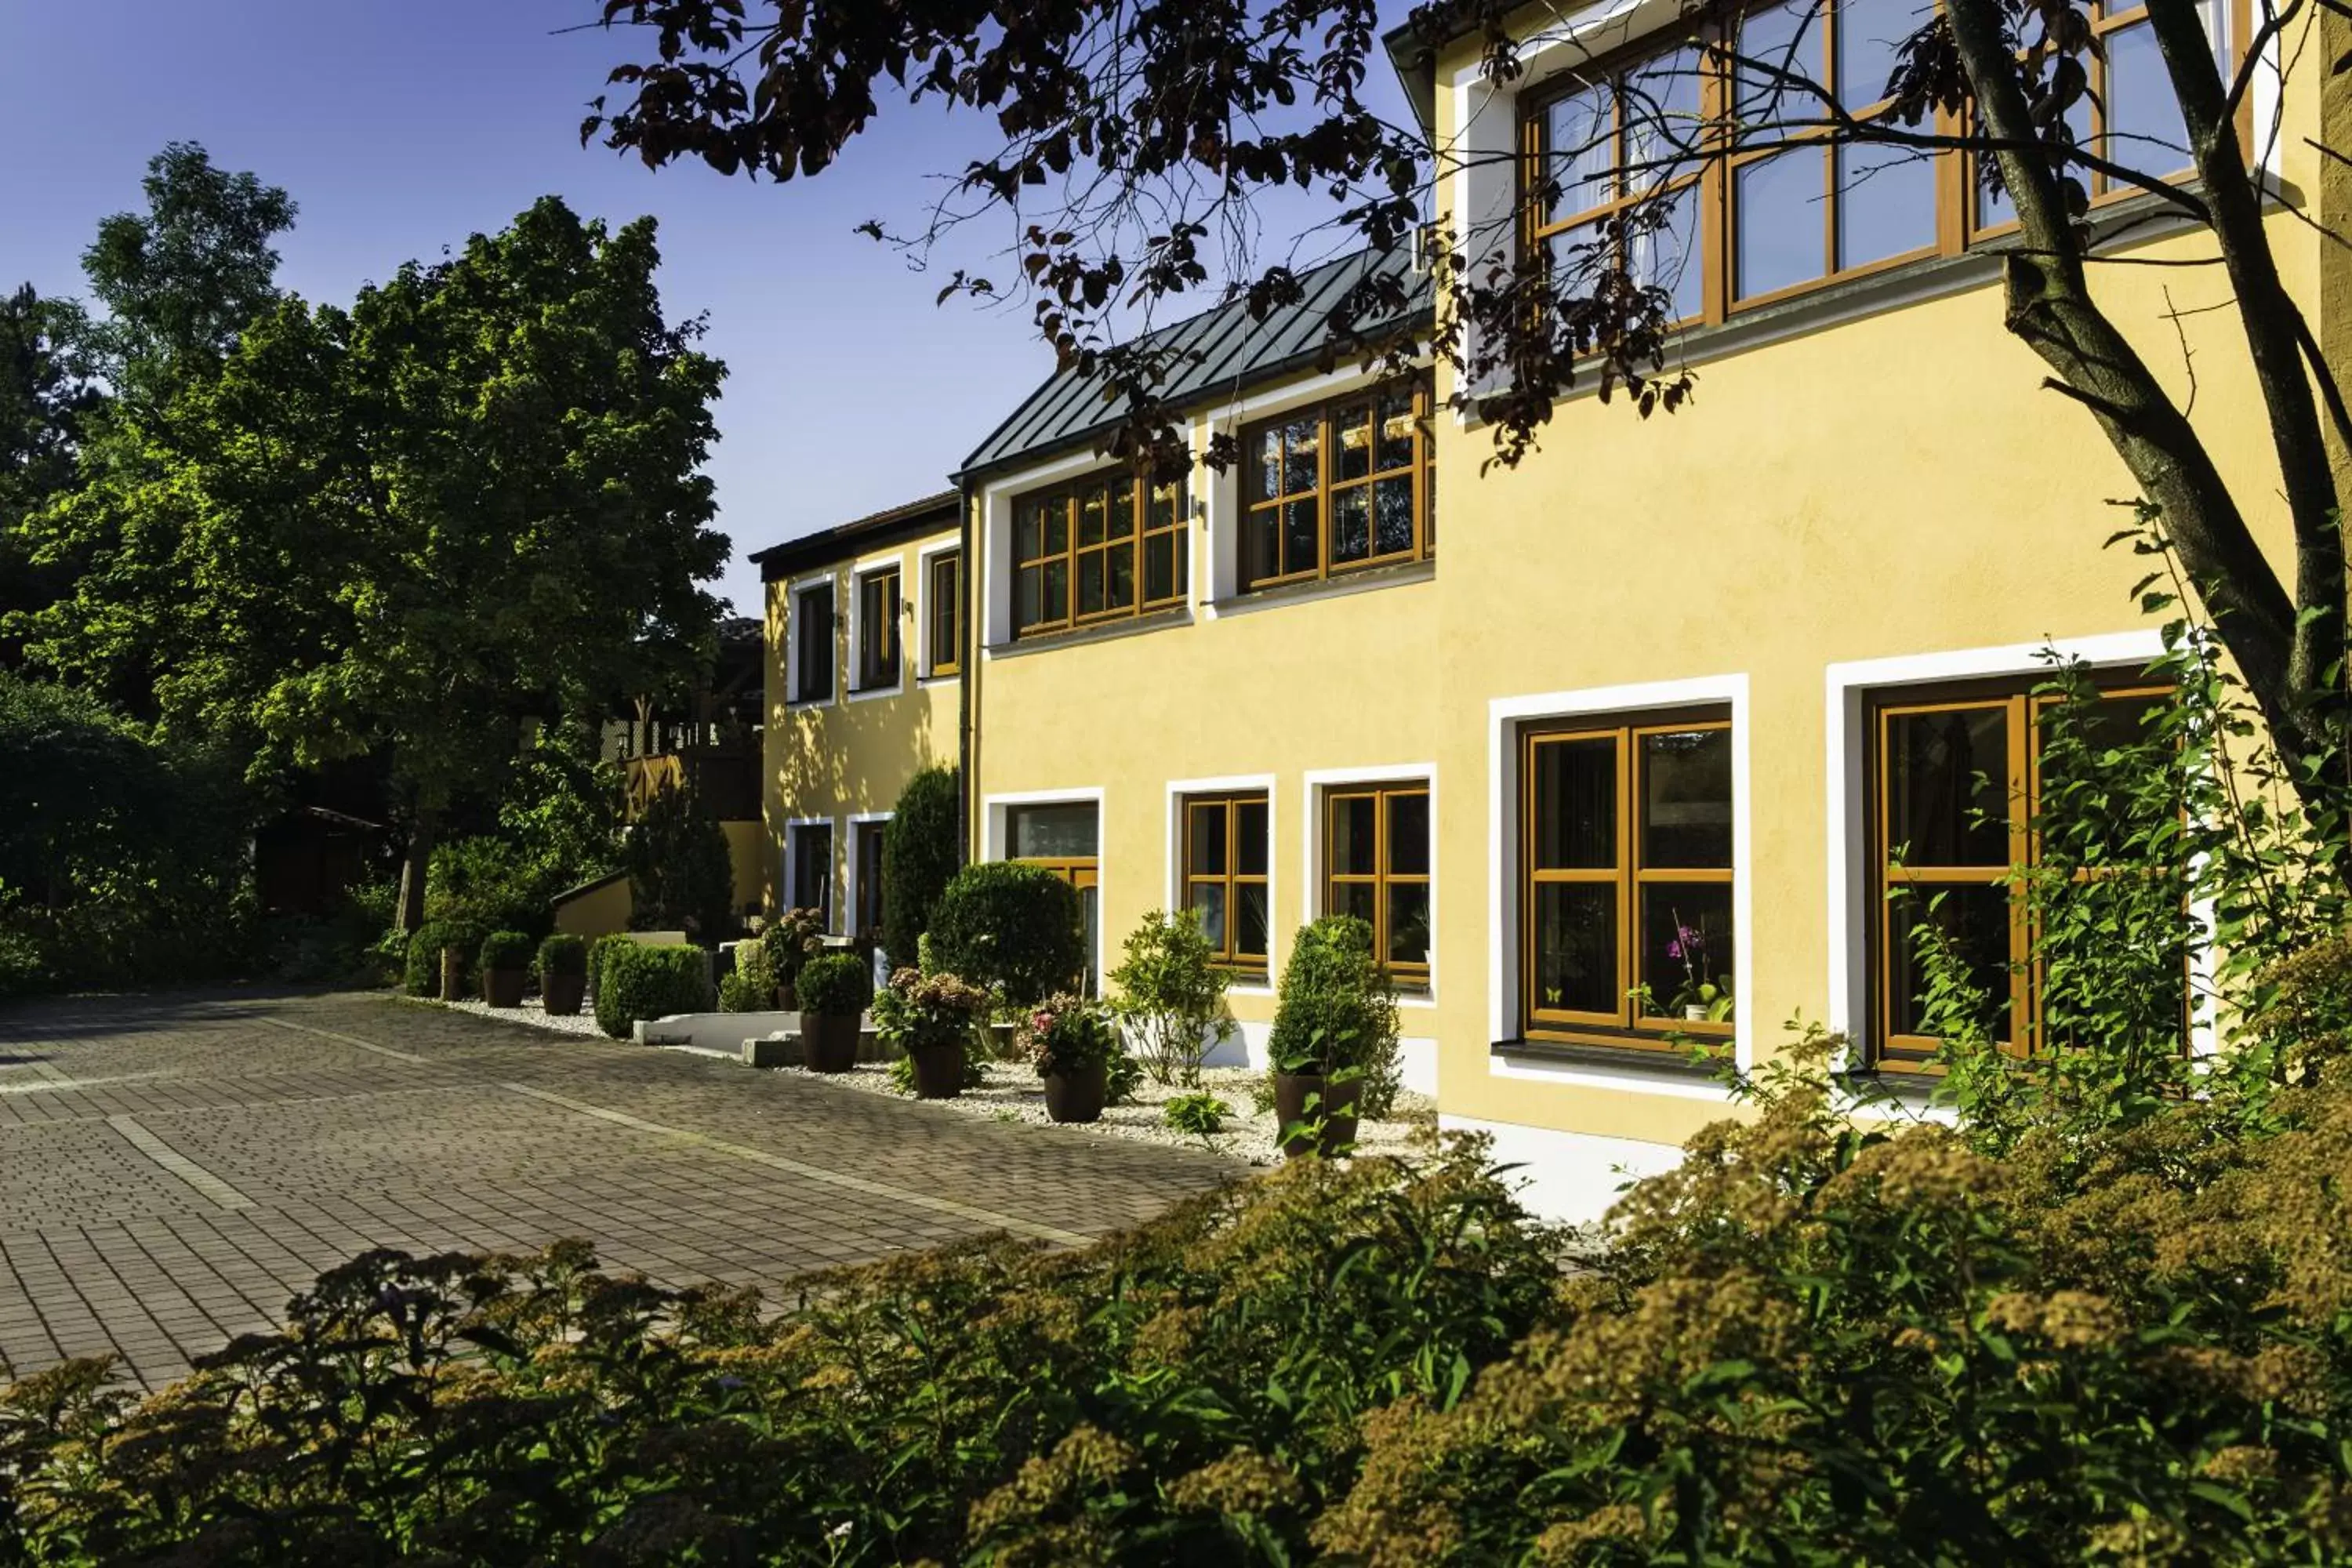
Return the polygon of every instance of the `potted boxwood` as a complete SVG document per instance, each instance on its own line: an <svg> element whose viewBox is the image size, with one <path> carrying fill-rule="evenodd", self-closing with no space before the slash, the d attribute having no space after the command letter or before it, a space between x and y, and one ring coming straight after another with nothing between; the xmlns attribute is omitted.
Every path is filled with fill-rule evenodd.
<svg viewBox="0 0 2352 1568"><path fill-rule="evenodd" d="M846 1072L855 1067L863 1014L873 998L871 976L866 963L851 952L822 954L806 960L795 983L800 1008L800 1035L804 1067L813 1071L830 1074Z"/></svg>
<svg viewBox="0 0 2352 1568"><path fill-rule="evenodd" d="M1301 929L1283 976L1268 1046L1282 1149L1286 1158L1345 1153L1355 1142L1360 1112L1381 1116L1393 1100L1399 1071L1399 1028L1393 990L1373 955L1370 927L1356 917L1336 916L1318 920Z"/></svg>
<svg viewBox="0 0 2352 1568"><path fill-rule="evenodd" d="M512 931L498 931L485 938L479 952L482 995L488 1005L499 1008L520 1008L528 979L532 948L527 934Z"/></svg>
<svg viewBox="0 0 2352 1568"><path fill-rule="evenodd" d="M894 973L887 988L876 995L872 1006L878 1032L885 1042L903 1051L911 1064L918 1099L946 1099L961 1095L971 1039L991 1006L990 994L951 973L924 973L909 966Z"/></svg>
<svg viewBox="0 0 2352 1568"><path fill-rule="evenodd" d="M539 949L539 965L543 1010L549 1015L577 1016L585 996L588 951L585 940L578 935L560 933L547 937Z"/></svg>
<svg viewBox="0 0 2352 1568"><path fill-rule="evenodd" d="M1055 994L1029 1013L1022 1022L1019 1041L1043 1080L1049 1120L1058 1123L1088 1123L1099 1120L1106 1100L1111 1061L1120 1045L1104 1007L1079 995L1066 992Z"/></svg>

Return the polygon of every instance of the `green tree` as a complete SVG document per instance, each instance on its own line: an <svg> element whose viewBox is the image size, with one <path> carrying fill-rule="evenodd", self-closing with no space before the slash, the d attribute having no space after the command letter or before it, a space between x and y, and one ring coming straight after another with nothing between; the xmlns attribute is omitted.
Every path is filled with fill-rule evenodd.
<svg viewBox="0 0 2352 1568"><path fill-rule="evenodd" d="M883 850L884 945L893 967L916 964L920 938L929 928L939 900L963 862L958 829L960 778L956 769L934 766L918 772L901 793L885 831Z"/></svg>
<svg viewBox="0 0 2352 1568"><path fill-rule="evenodd" d="M97 684L148 669L165 729L231 736L251 746L258 772L383 754L410 823L399 923L410 931L422 920L425 875L442 814L460 796L486 792L514 762L526 717L583 710L590 693L671 689L707 654L718 605L698 584L717 575L727 552L703 464L716 434L709 409L725 369L695 347L702 324L665 320L654 276L659 260L650 218L611 232L551 197L437 265L408 264L346 310L288 299L246 326L214 378L187 382L141 435L139 459L38 520L43 558L89 560L70 598L24 618L29 656Z"/></svg>
<svg viewBox="0 0 2352 1568"><path fill-rule="evenodd" d="M26 515L43 507L72 483L85 428L106 400L88 377L79 353L69 338L80 317L69 302L41 298L28 282L0 300L0 614L45 605L62 589L53 574L37 572L21 525ZM14 644L0 637L0 665L16 663Z"/></svg>
<svg viewBox="0 0 2352 1568"><path fill-rule="evenodd" d="M735 927L731 856L719 822L700 793L680 784L660 790L628 833L622 854L633 897L632 924L639 930L682 930L698 942L715 944Z"/></svg>

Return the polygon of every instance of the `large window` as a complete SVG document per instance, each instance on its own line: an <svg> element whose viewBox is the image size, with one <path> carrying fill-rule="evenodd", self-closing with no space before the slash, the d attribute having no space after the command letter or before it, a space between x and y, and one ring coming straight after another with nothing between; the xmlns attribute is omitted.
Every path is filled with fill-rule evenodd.
<svg viewBox="0 0 2352 1568"><path fill-rule="evenodd" d="M793 663L792 701L804 703L829 701L835 693L835 637L834 584L829 579L793 590L791 605Z"/></svg>
<svg viewBox="0 0 2352 1568"><path fill-rule="evenodd" d="M833 830L830 822L793 823L788 826L788 877L791 908L819 911L825 930L833 930L833 891L834 880Z"/></svg>
<svg viewBox="0 0 2352 1568"><path fill-rule="evenodd" d="M2021 1055L2034 1048L2042 1012L2032 959L2032 910L2018 894L2019 874L2042 865L2044 808L2071 794L2042 754L2047 703L2021 681L1930 693L1889 694L1872 707L1869 775L1874 873L1870 956L1877 1059L1888 1067L1918 1067L1933 1060L1942 1042L1929 1032L1930 973L1923 957L1923 928L1931 928L1985 1010L1977 1022L1988 1037ZM2105 692L2095 710L2119 745L2138 732L2149 709L2168 699L2161 689L2118 687ZM2083 813L2081 799L2067 799L2070 824ZM2086 868L2074 873L2083 879L2111 872Z"/></svg>
<svg viewBox="0 0 2352 1568"><path fill-rule="evenodd" d="M900 679L900 570L896 564L861 573L856 579L857 605L857 689L861 690L884 689L898 687Z"/></svg>
<svg viewBox="0 0 2352 1568"><path fill-rule="evenodd" d="M1270 817L1268 795L1261 793L1188 796L1182 801L1184 897L1221 964L1262 976L1268 964Z"/></svg>
<svg viewBox="0 0 2352 1568"><path fill-rule="evenodd" d="M1866 144L1836 145L1817 128L1828 109L1790 77L1819 84L1845 112L1864 121L1883 114L1900 46L1929 15L1916 0L1791 0L1564 71L1521 96L1525 237L1566 278L1610 263L1666 290L1675 320L1711 322L1829 281L1963 248L1974 235L2014 220L2001 198L1979 195L1951 157ZM2083 144L2137 170L2174 173L2188 166L2179 113L2143 5L2093 2L2092 25L2103 52L2079 55L2094 90L2079 102L2074 130ZM2133 188L2078 169L2096 199ZM1655 221L1624 222L1635 210L1655 210Z"/></svg>
<svg viewBox="0 0 2352 1568"><path fill-rule="evenodd" d="M1581 1039L1655 1050L1684 1048L1672 1036L1729 1037L1734 1024L1735 923L1731 732L1727 710L1704 710L1531 727L1520 735L1522 1016L1528 1037Z"/></svg>
<svg viewBox="0 0 2352 1568"><path fill-rule="evenodd" d="M1371 925L1375 954L1400 985L1426 986L1431 974L1432 911L1430 791L1425 782L1336 786L1325 795L1324 913L1355 915Z"/></svg>
<svg viewBox="0 0 2352 1568"><path fill-rule="evenodd" d="M850 934L865 940L878 941L883 928L884 906L883 854L887 825L886 820L860 820L851 825L853 865L854 903Z"/></svg>
<svg viewBox="0 0 2352 1568"><path fill-rule="evenodd" d="M961 551L953 549L930 557L927 563L928 675L936 678L957 674L960 668L961 611Z"/></svg>
<svg viewBox="0 0 2352 1568"><path fill-rule="evenodd" d="M1111 473L1022 497L1014 504L1014 631L1019 637L1126 617L1183 602L1187 579L1186 524L1183 484L1142 485L1131 475Z"/></svg>
<svg viewBox="0 0 2352 1568"><path fill-rule="evenodd" d="M1280 583L1312 580L1363 567L1420 559L1434 551L1432 443L1427 426L1431 392L1426 384L1412 387L1391 387L1250 426L1244 432L1244 511L1241 540L1241 584L1244 591Z"/></svg>
<svg viewBox="0 0 2352 1568"><path fill-rule="evenodd" d="M1089 995L1096 990L1096 974L1100 966L1099 873L1100 808L1089 801L1017 805L1006 808L1005 837L1008 858L1043 867L1070 883L1078 894L1081 923L1087 958L1083 984Z"/></svg>

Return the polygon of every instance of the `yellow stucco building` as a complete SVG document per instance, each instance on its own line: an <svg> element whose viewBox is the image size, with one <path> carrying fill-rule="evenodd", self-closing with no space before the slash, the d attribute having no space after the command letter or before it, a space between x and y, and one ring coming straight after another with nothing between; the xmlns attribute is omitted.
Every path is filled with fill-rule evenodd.
<svg viewBox="0 0 2352 1568"><path fill-rule="evenodd" d="M2086 413L2042 388L2042 363L2003 329L1998 253L2012 231L1948 156L1864 183L1813 147L1780 154L1699 177L1675 254L1645 262L1687 312L1677 352L1698 376L1691 406L1647 420L1587 395L1565 398L1526 461L1490 468L1491 432L1453 409L1447 373L1413 382L1314 368L1324 308L1371 262L1349 258L1307 275L1306 300L1259 323L1230 307L1172 328L1190 351L1176 391L1197 458L1221 433L1239 438L1241 464L1155 489L1097 455L1105 404L1075 374L1049 379L971 455L938 514L870 554L844 531L788 547L842 592L885 554L912 582L951 552L957 561L956 675L876 703L786 701L800 568L771 571L770 828L784 867L799 814L850 823L923 758L962 759L972 857L1046 859L1090 890L1099 975L1146 910L1192 907L1236 968L1234 1053L1261 1061L1276 976L1299 924L1329 910L1363 913L1402 987L1410 1082L1436 1093L1444 1124L1489 1131L1552 1213L1597 1215L1626 1174L1660 1169L1727 1098L1669 1036L1711 1038L1752 1067L1802 1017L1849 1036L1850 1063L1900 1074L1928 1054L1885 891L1897 843L1965 948L1996 969L2021 940L1997 882L2018 840L1968 820L1973 775L2034 787L2030 689L2048 647L2087 660L2126 692L2159 644L2128 593L2146 563L2102 546L2134 484ZM1470 39L1412 60L1404 74L1442 148L1437 218L1479 249L1576 229L1618 199L1607 168L1544 214L1521 211L1519 158L1610 109L1612 88L1666 59L1710 95L1738 90L1696 65L1675 5L1545 11L1513 83L1487 84ZM2288 544L2263 408L2218 267L2095 266L2101 301L2184 397L2194 364L2194 419L2277 559ZM2277 89L2254 97L2278 201L2270 219L2288 286L2335 344L2342 279L2293 206L2323 217L2317 89ZM1884 68L1865 44L1909 30L1907 8L1862 0L1794 47L1848 80ZM2195 260L2211 243L2120 191L2094 208L2120 262ZM2144 40L2116 13L2102 94L2149 116ZM911 639L945 619L901 597ZM1420 278L1424 319L1445 302Z"/></svg>

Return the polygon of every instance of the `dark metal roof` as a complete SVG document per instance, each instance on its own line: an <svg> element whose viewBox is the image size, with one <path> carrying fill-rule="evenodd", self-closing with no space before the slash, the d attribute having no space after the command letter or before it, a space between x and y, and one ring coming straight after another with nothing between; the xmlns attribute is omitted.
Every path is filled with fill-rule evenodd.
<svg viewBox="0 0 2352 1568"><path fill-rule="evenodd" d="M1192 406L1310 365L1328 343L1330 311L1360 280L1368 276L1405 274L1412 259L1404 250L1378 254L1366 249L1321 265L1301 274L1302 296L1297 303L1276 310L1261 321L1252 320L1245 299L1236 300L1150 334L1146 342L1171 340L1181 351L1181 362L1162 395L1172 407ZM1086 376L1072 369L1051 375L964 461L960 479L1080 445L1118 424L1118 412L1100 375ZM1425 274L1412 279L1412 303L1399 318L1361 324L1366 336L1431 317L1433 295Z"/></svg>
<svg viewBox="0 0 2352 1568"><path fill-rule="evenodd" d="M750 554L749 559L760 564L763 581L775 581L805 569L841 560L874 549L935 533L959 525L961 491L950 489L787 541Z"/></svg>

